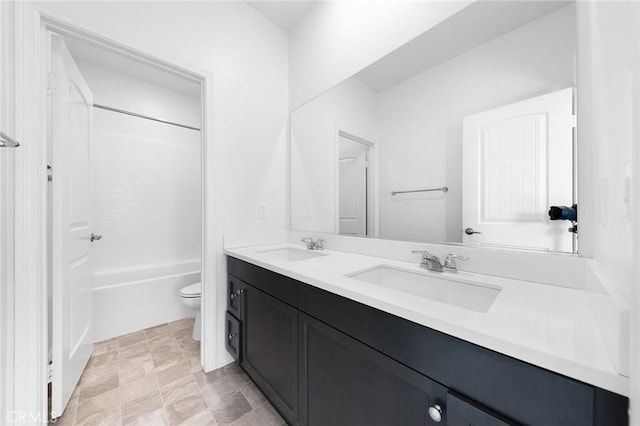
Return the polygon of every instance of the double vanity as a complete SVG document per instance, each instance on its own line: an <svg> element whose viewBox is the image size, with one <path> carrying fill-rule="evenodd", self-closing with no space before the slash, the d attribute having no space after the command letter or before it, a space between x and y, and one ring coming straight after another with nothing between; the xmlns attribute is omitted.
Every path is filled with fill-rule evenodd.
<svg viewBox="0 0 640 426"><path fill-rule="evenodd" d="M227 348L278 411L291 425L409 425L413 424L484 425L525 424L554 425L627 425L627 399L623 394L627 379L615 373L585 293L581 290L455 270L455 262L446 262L440 273L422 257L422 265L353 252L329 250L309 250L302 244L282 244L226 248L228 275Z"/></svg>

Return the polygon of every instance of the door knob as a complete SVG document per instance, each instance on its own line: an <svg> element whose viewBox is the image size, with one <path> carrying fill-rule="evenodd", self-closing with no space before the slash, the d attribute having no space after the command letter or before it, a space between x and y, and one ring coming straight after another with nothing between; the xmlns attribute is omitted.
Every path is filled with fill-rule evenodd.
<svg viewBox="0 0 640 426"><path fill-rule="evenodd" d="M482 232L476 231L472 228L469 227L464 230L465 234L469 235L478 234L482 234Z"/></svg>
<svg viewBox="0 0 640 426"><path fill-rule="evenodd" d="M428 408L428 413L430 417L433 421L437 423L441 421L442 417L443 411L440 405L436 404Z"/></svg>
<svg viewBox="0 0 640 426"><path fill-rule="evenodd" d="M100 240L102 239L102 235L100 234L91 233L90 240L91 242L95 241Z"/></svg>

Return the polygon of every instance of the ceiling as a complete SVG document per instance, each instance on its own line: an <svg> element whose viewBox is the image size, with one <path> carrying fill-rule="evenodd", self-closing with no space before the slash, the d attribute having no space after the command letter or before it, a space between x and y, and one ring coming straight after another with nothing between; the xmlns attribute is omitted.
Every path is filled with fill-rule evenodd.
<svg viewBox="0 0 640 426"><path fill-rule="evenodd" d="M265 0L261 1L247 1L246 3L275 23L288 31L289 31L301 20L318 1L306 0L274 1Z"/></svg>
<svg viewBox="0 0 640 426"><path fill-rule="evenodd" d="M465 52L527 24L565 6L571 5L572 1L488 1L477 1L379 60L354 76L376 91L382 91Z"/></svg>

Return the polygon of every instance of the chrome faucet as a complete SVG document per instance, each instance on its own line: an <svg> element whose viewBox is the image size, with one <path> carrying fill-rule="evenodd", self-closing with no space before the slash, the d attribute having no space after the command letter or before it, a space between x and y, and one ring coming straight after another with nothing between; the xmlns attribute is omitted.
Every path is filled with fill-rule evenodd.
<svg viewBox="0 0 640 426"><path fill-rule="evenodd" d="M461 260L465 261L468 260L468 256L463 256L457 255L450 253L446 256L445 261L443 265L437 255L432 254L427 251L413 250L412 253L420 253L422 254L420 266L428 270L436 272L446 272L457 273L456 260Z"/></svg>
<svg viewBox="0 0 640 426"><path fill-rule="evenodd" d="M461 260L465 261L468 260L468 256L461 256L450 253L446 256L444 266L443 265L444 271L456 273L458 272L455 260Z"/></svg>
<svg viewBox="0 0 640 426"><path fill-rule="evenodd" d="M416 250L412 250L413 253L421 253L422 255L420 265L420 267L424 268L431 271L438 272L443 272L443 266L440 260L437 255L432 254L427 251Z"/></svg>
<svg viewBox="0 0 640 426"><path fill-rule="evenodd" d="M308 250L322 250L324 249L323 244L326 242L322 239L318 239L317 241L312 241L314 240L310 237L306 237L301 239L301 242L305 243Z"/></svg>

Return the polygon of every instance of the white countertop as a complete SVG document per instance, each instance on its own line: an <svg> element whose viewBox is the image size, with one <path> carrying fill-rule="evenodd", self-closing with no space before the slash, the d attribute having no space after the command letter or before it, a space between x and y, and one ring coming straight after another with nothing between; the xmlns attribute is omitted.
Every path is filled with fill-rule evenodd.
<svg viewBox="0 0 640 426"><path fill-rule="evenodd" d="M616 372L589 304L586 291L460 271L457 276L503 288L487 312L480 313L350 278L346 275L379 265L388 265L422 273L426 272L416 264L352 253L324 249L325 256L298 261L281 260L260 251L288 247L300 249L300 245L285 244L225 249L226 254L311 285L476 344L575 379L627 396L629 379Z"/></svg>

